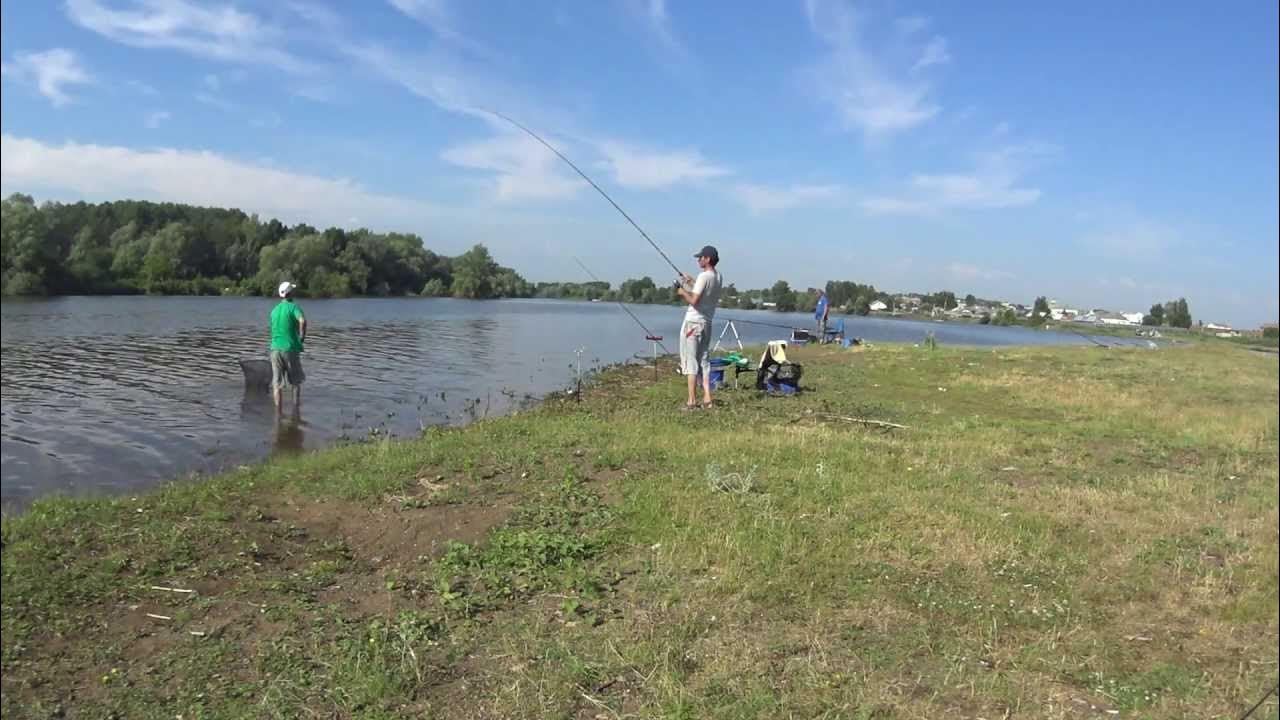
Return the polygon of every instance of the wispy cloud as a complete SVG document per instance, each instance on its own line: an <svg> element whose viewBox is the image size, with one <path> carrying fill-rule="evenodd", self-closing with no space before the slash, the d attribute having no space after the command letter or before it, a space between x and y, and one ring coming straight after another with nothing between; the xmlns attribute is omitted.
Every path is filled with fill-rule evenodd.
<svg viewBox="0 0 1280 720"><path fill-rule="evenodd" d="M474 116L490 122L493 118L479 109L487 105L489 100L502 96L487 89L486 84L477 73L468 72L464 67L445 56L435 56L416 58L396 53L379 44L362 44L343 48L346 54L386 80L390 81L448 111Z"/></svg>
<svg viewBox="0 0 1280 720"><path fill-rule="evenodd" d="M628 188L646 190L666 188L681 183L696 182L729 175L728 169L712 163L695 150L668 151L648 149L617 141L605 141L597 144L597 148L606 157L601 165L609 169L618 184Z"/></svg>
<svg viewBox="0 0 1280 720"><path fill-rule="evenodd" d="M979 154L971 171L960 173L918 174L912 176L908 189L899 194L869 196L860 202L862 209L873 214L904 214L927 215L947 209L990 209L1023 206L1035 203L1042 195L1041 189L1021 186L1022 177L1033 167L1060 152L1056 146L1039 143L1024 143Z"/></svg>
<svg viewBox="0 0 1280 720"><path fill-rule="evenodd" d="M918 16L906 16L895 19L894 26L901 35L905 36L909 36L924 30L931 22L930 17Z"/></svg>
<svg viewBox="0 0 1280 720"><path fill-rule="evenodd" d="M885 53L878 55L862 37L874 34L861 32L862 20L849 5L839 0L807 0L805 7L811 30L827 48L826 57L804 73L806 83L819 100L835 107L842 123L849 129L861 130L868 139L876 139L921 125L939 113L939 106L929 99L930 88L912 69L910 63L897 63ZM930 54L921 55L916 65L927 58L937 65L946 54L945 40L936 36L934 40L943 42Z"/></svg>
<svg viewBox="0 0 1280 720"><path fill-rule="evenodd" d="M844 190L838 185L807 185L795 184L787 186L773 186L745 183L741 183L731 187L730 194L754 215L758 215L787 210L800 206L832 199L840 195Z"/></svg>
<svg viewBox="0 0 1280 720"><path fill-rule="evenodd" d="M1005 280L1015 278L1014 274L1006 271L989 268L969 263L953 262L947 266L946 271L953 278L964 281L989 280Z"/></svg>
<svg viewBox="0 0 1280 720"><path fill-rule="evenodd" d="M1085 233L1078 242L1087 252L1107 259L1146 263L1158 262L1166 258L1169 250L1182 242L1182 234L1178 229L1167 224L1145 219L1132 219L1114 223Z"/></svg>
<svg viewBox="0 0 1280 720"><path fill-rule="evenodd" d="M3 67L3 75L17 80L34 82L36 89L55 106L60 107L70 103L73 99L67 91L70 86L90 84L94 78L81 66L76 56L72 51L62 48L54 48L43 52L16 53L13 63L5 63Z"/></svg>
<svg viewBox="0 0 1280 720"><path fill-rule="evenodd" d="M491 58L496 55L491 49L459 30L460 21L456 8L447 0L389 0L390 4L397 10L424 25L440 39L463 51L482 57Z"/></svg>
<svg viewBox="0 0 1280 720"><path fill-rule="evenodd" d="M164 123L168 121L171 117L171 113L164 110L159 110L147 114L143 121L146 128L153 129L159 128Z"/></svg>
<svg viewBox="0 0 1280 720"><path fill-rule="evenodd" d="M193 96L196 101L214 108L227 112L233 111L237 109L237 105L215 94L206 92L198 92Z"/></svg>
<svg viewBox="0 0 1280 720"><path fill-rule="evenodd" d="M492 199L501 202L517 202L535 200L564 199L574 195L586 184L576 177L568 175L558 159L539 143L523 134L502 133L484 140L462 144L447 149L440 155L444 161L459 167L485 172L489 176L483 181Z"/></svg>
<svg viewBox="0 0 1280 720"><path fill-rule="evenodd" d="M122 10L94 0L67 0L65 8L68 16L74 23L114 41L135 47L172 49L196 56L228 62L265 64L290 72L306 72L314 69L311 64L282 48L282 32L266 23L257 16L228 5L204 6L183 0L153 0L136 3Z"/></svg>
<svg viewBox="0 0 1280 720"><path fill-rule="evenodd" d="M686 65L692 56L686 45L677 37L668 10L666 0L630 0L627 6L648 34L654 39L660 60L668 66Z"/></svg>
<svg viewBox="0 0 1280 720"><path fill-rule="evenodd" d="M923 49L919 58L912 67L912 72L918 72L931 66L949 63L951 59L948 49L946 40L940 36L935 36Z"/></svg>
<svg viewBox="0 0 1280 720"><path fill-rule="evenodd" d="M344 224L353 216L375 218L387 228L419 227L441 210L417 200L374 193L349 180L297 173L236 160L213 152L171 148L142 150L126 147L71 143L52 145L36 140L4 134L0 140L0 153L3 157L0 185L5 189L67 193L90 200L110 200L124 197L238 208L280 218L286 222L306 222L319 225Z"/></svg>

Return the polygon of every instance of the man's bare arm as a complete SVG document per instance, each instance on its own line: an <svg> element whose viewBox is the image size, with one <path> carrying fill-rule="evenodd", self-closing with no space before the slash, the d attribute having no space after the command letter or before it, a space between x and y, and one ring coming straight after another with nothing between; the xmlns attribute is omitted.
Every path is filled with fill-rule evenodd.
<svg viewBox="0 0 1280 720"><path fill-rule="evenodd" d="M307 322L305 318L301 318L298 320L299 326L299 338L300 342L304 342L306 337Z"/></svg>

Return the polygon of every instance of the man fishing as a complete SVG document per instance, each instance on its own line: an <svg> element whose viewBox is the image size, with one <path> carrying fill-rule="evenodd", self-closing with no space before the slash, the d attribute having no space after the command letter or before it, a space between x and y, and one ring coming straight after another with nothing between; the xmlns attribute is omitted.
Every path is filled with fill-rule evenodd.
<svg viewBox="0 0 1280 720"><path fill-rule="evenodd" d="M719 260L717 248L709 245L704 247L695 255L700 271L696 279L682 272L675 284L675 290L679 297L689 305L682 325L680 343L681 371L687 378L688 395L685 410L697 409L696 394L697 376L701 373L703 392L703 408L713 408L711 385L710 352L711 325L718 303L722 285L722 277L716 269Z"/></svg>
<svg viewBox="0 0 1280 720"><path fill-rule="evenodd" d="M278 294L281 300L273 309L270 315L270 330L271 334L270 357L272 369L272 387L274 403L278 413L282 409L283 390L286 383L294 388L294 410L300 406L301 386L305 379L301 359L306 333L307 323L301 308L294 302L293 295L297 285L286 280L278 286Z"/></svg>
<svg viewBox="0 0 1280 720"><path fill-rule="evenodd" d="M829 311L829 298L823 289L818 289L814 316L817 323L818 339L820 343L826 342L826 335Z"/></svg>

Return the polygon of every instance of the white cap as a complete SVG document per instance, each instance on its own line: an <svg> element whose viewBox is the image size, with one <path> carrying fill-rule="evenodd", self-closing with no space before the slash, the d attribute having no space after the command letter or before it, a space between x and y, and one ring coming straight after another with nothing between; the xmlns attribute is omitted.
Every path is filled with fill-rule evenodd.
<svg viewBox="0 0 1280 720"><path fill-rule="evenodd" d="M291 293L298 285L288 281L283 281L278 288L278 293L281 298L285 297Z"/></svg>

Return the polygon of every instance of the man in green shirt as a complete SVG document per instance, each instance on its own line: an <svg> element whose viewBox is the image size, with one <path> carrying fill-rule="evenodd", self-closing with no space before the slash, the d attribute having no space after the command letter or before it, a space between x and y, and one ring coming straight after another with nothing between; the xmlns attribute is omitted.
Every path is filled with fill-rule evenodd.
<svg viewBox="0 0 1280 720"><path fill-rule="evenodd" d="M292 296L297 286L286 280L279 285L278 292L281 300L273 309L270 315L271 342L270 351L273 378L272 383L273 397L277 412L282 408L283 387L287 384L294 387L295 409L300 406L301 386L305 379L301 359L307 324L301 308L295 303Z"/></svg>

